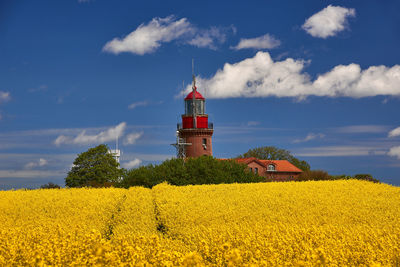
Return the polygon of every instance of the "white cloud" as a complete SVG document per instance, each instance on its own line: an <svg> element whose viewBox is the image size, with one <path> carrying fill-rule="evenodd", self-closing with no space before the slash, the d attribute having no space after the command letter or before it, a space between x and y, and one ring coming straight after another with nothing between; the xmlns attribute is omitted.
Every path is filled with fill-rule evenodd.
<svg viewBox="0 0 400 267"><path fill-rule="evenodd" d="M248 121L247 126L257 126L261 124L259 121Z"/></svg>
<svg viewBox="0 0 400 267"><path fill-rule="evenodd" d="M233 64L225 63L223 69L220 69L209 79L198 77L197 82L199 90L207 89L207 98L250 97L267 97L271 96L280 97L294 97L302 99L308 96L348 97L357 98L381 95L400 95L400 66L396 65L392 67L380 66L372 66L365 70L361 70L360 66L356 64L342 65L336 66L330 71L318 76L316 80L312 81L307 73L303 72L304 67L307 62L290 58L280 61L274 62L271 58L269 53L260 51L255 56ZM189 85L182 94L188 93L191 89Z"/></svg>
<svg viewBox="0 0 400 267"><path fill-rule="evenodd" d="M387 132L388 127L387 126L377 125L350 125L352 126L348 126L333 128L332 130L338 133L347 133L351 134L356 133L378 133Z"/></svg>
<svg viewBox="0 0 400 267"><path fill-rule="evenodd" d="M128 108L129 109L135 109L137 107L143 106L147 106L149 103L146 101L141 101L139 102L135 102L129 105Z"/></svg>
<svg viewBox="0 0 400 267"><path fill-rule="evenodd" d="M398 146L390 148L389 152L388 153L389 156L393 156L398 158L399 160L400 158L400 146Z"/></svg>
<svg viewBox="0 0 400 267"><path fill-rule="evenodd" d="M9 101L11 98L11 96L9 92L0 91L0 103Z"/></svg>
<svg viewBox="0 0 400 267"><path fill-rule="evenodd" d="M48 161L46 159L42 158L41 158L37 161L35 161L27 163L25 166L26 169L31 169L37 167L42 167L48 165Z"/></svg>
<svg viewBox="0 0 400 267"><path fill-rule="evenodd" d="M159 161L163 161L167 159L169 159L175 156L175 152L174 154L172 149L171 151L171 154L152 154L136 153L128 152L124 153L124 160L130 161L135 159L138 158L139 158L144 161L152 161L150 162Z"/></svg>
<svg viewBox="0 0 400 267"><path fill-rule="evenodd" d="M225 42L226 38L226 34L224 29L213 26L210 29L206 30L197 30L198 32L191 40L187 41L188 44L199 47L205 48L216 49L216 43L221 43Z"/></svg>
<svg viewBox="0 0 400 267"><path fill-rule="evenodd" d="M305 148L295 154L297 156L312 157L320 157L341 156L365 156L380 155L384 155L388 152L384 150L386 149L370 146L324 146L322 147Z"/></svg>
<svg viewBox="0 0 400 267"><path fill-rule="evenodd" d="M135 158L135 159L128 162L122 164L122 167L128 169L130 169L138 167L142 162L143 161L137 158Z"/></svg>
<svg viewBox="0 0 400 267"><path fill-rule="evenodd" d="M121 137L126 127L126 123L122 122L116 126L108 129L97 134L92 135L88 134L86 134L86 129L81 132L75 137L61 135L56 138L54 142L55 145L68 144L91 144L102 143L114 140L117 138L115 137Z"/></svg>
<svg viewBox="0 0 400 267"><path fill-rule="evenodd" d="M164 42L169 42L180 37L188 32L192 31L192 27L185 17L177 21L172 15L165 18L153 18L149 23L140 25L137 29L121 39L119 38L115 38L107 43L102 50L116 54L124 52L129 52L140 55L153 52Z"/></svg>
<svg viewBox="0 0 400 267"><path fill-rule="evenodd" d="M238 45L231 48L236 50L243 49L251 48L256 49L271 49L276 47L280 45L280 41L276 39L272 36L268 34L259 37L247 39L240 39L240 41Z"/></svg>
<svg viewBox="0 0 400 267"><path fill-rule="evenodd" d="M355 16L355 9L329 5L325 8L312 16L306 20L302 27L305 31L314 37L324 38L324 39L331 36L335 36L338 32L342 31L346 28L347 22L347 18Z"/></svg>
<svg viewBox="0 0 400 267"><path fill-rule="evenodd" d="M65 172L61 171L37 170L0 170L0 178L37 178L35 177L46 178L50 177L52 178L61 176L65 176Z"/></svg>
<svg viewBox="0 0 400 267"><path fill-rule="evenodd" d="M29 88L28 91L32 93L37 92L43 92L48 90L48 86L44 84L42 85L41 85L35 88Z"/></svg>
<svg viewBox="0 0 400 267"><path fill-rule="evenodd" d="M144 134L141 132L139 133L133 133L129 134L125 137L124 142L123 140L124 145L128 145L136 143L136 141Z"/></svg>
<svg viewBox="0 0 400 267"><path fill-rule="evenodd" d="M297 139L292 142L295 143L301 143L306 142L319 138L324 138L325 136L324 134L320 133L316 134L312 133L309 133L305 138L301 139Z"/></svg>
<svg viewBox="0 0 400 267"><path fill-rule="evenodd" d="M382 65L380 66L372 66L365 70L361 70L360 65L352 63L346 66L342 65L337 66L331 71L319 76L314 82L313 86L316 91L322 91L321 95L336 96L348 96L357 98L380 95L400 95L400 66L396 65L390 68Z"/></svg>
<svg viewBox="0 0 400 267"><path fill-rule="evenodd" d="M226 38L227 28L213 26L209 29L201 29L194 26L185 18L176 19L173 15L163 18L153 18L149 23L145 24L143 23L132 32L122 38L115 38L105 44L102 51L118 54L124 52L129 52L135 54L142 55L156 51L160 47L162 43L167 43L175 40L179 40L183 43L195 46L216 49L216 44L225 42ZM232 30L235 30L232 25Z"/></svg>
<svg viewBox="0 0 400 267"><path fill-rule="evenodd" d="M205 79L201 77L197 78L198 87L201 90L207 88L207 97L212 98L242 97L291 96L297 96L303 92L309 82L308 76L301 74L304 65L304 61L296 61L292 59L288 59L280 62L273 62L268 52L259 52L252 58L248 58L240 62L232 64L226 63L223 68L217 71L214 76L209 79ZM190 86L188 86L186 91L190 91Z"/></svg>
<svg viewBox="0 0 400 267"><path fill-rule="evenodd" d="M398 127L394 129L389 132L388 137L393 137L400 136L400 127Z"/></svg>

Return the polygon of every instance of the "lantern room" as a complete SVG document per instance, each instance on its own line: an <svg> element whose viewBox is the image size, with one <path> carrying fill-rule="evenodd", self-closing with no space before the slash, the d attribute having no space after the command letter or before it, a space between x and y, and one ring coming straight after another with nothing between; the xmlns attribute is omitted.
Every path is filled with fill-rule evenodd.
<svg viewBox="0 0 400 267"><path fill-rule="evenodd" d="M195 91L195 96L193 99L193 92L190 92L184 100L185 100L185 115L188 115L193 116L193 107L195 107L196 113L197 115L201 115L205 114L205 98L197 91ZM193 102L194 100L194 104L193 106Z"/></svg>
<svg viewBox="0 0 400 267"><path fill-rule="evenodd" d="M205 112L205 99L196 89L187 95L185 99L185 114L182 115L182 128L186 129L189 128L209 128L208 121L208 116ZM194 97L192 96L194 92Z"/></svg>

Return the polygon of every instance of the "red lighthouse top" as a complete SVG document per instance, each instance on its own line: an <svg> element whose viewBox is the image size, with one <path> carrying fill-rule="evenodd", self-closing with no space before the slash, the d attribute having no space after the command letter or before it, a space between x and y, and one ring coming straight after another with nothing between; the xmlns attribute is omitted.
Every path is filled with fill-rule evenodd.
<svg viewBox="0 0 400 267"><path fill-rule="evenodd" d="M205 112L205 99L197 90L195 82L195 77L193 74L193 78L192 91L185 98L185 114L182 115L182 129L209 129L208 120L208 116Z"/></svg>
<svg viewBox="0 0 400 267"><path fill-rule="evenodd" d="M205 100L205 99L196 89L195 94L195 99L198 99ZM189 93L184 100L189 100L193 99L193 91Z"/></svg>

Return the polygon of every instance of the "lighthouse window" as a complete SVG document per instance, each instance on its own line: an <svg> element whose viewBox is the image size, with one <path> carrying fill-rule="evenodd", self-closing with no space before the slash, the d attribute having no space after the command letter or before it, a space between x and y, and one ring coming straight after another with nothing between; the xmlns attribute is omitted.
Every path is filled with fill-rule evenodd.
<svg viewBox="0 0 400 267"><path fill-rule="evenodd" d="M205 138L202 139L202 144L205 151L207 148L207 139Z"/></svg>
<svg viewBox="0 0 400 267"><path fill-rule="evenodd" d="M196 106L196 110L197 114L204 114L204 101L202 100L195 100Z"/></svg>
<svg viewBox="0 0 400 267"><path fill-rule="evenodd" d="M199 114L204 114L205 112L205 105L204 100L195 99L196 113ZM185 114L188 115L192 115L193 113L193 104L192 106L193 100L186 100L185 103Z"/></svg>
<svg viewBox="0 0 400 267"><path fill-rule="evenodd" d="M192 108L193 110L192 104L192 100L186 100L185 103L185 114L190 115L188 114L192 114Z"/></svg>

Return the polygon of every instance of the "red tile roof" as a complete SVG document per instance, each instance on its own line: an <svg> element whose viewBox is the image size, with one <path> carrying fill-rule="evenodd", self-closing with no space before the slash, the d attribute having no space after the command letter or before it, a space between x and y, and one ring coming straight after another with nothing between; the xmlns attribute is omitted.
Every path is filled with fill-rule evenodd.
<svg viewBox="0 0 400 267"><path fill-rule="evenodd" d="M247 165L252 162L254 161L268 169L268 165L272 163L273 164L274 164L276 168L276 172L296 172L300 173L303 171L286 160L262 160L252 157L250 158L242 158L236 159L237 162L246 164Z"/></svg>

